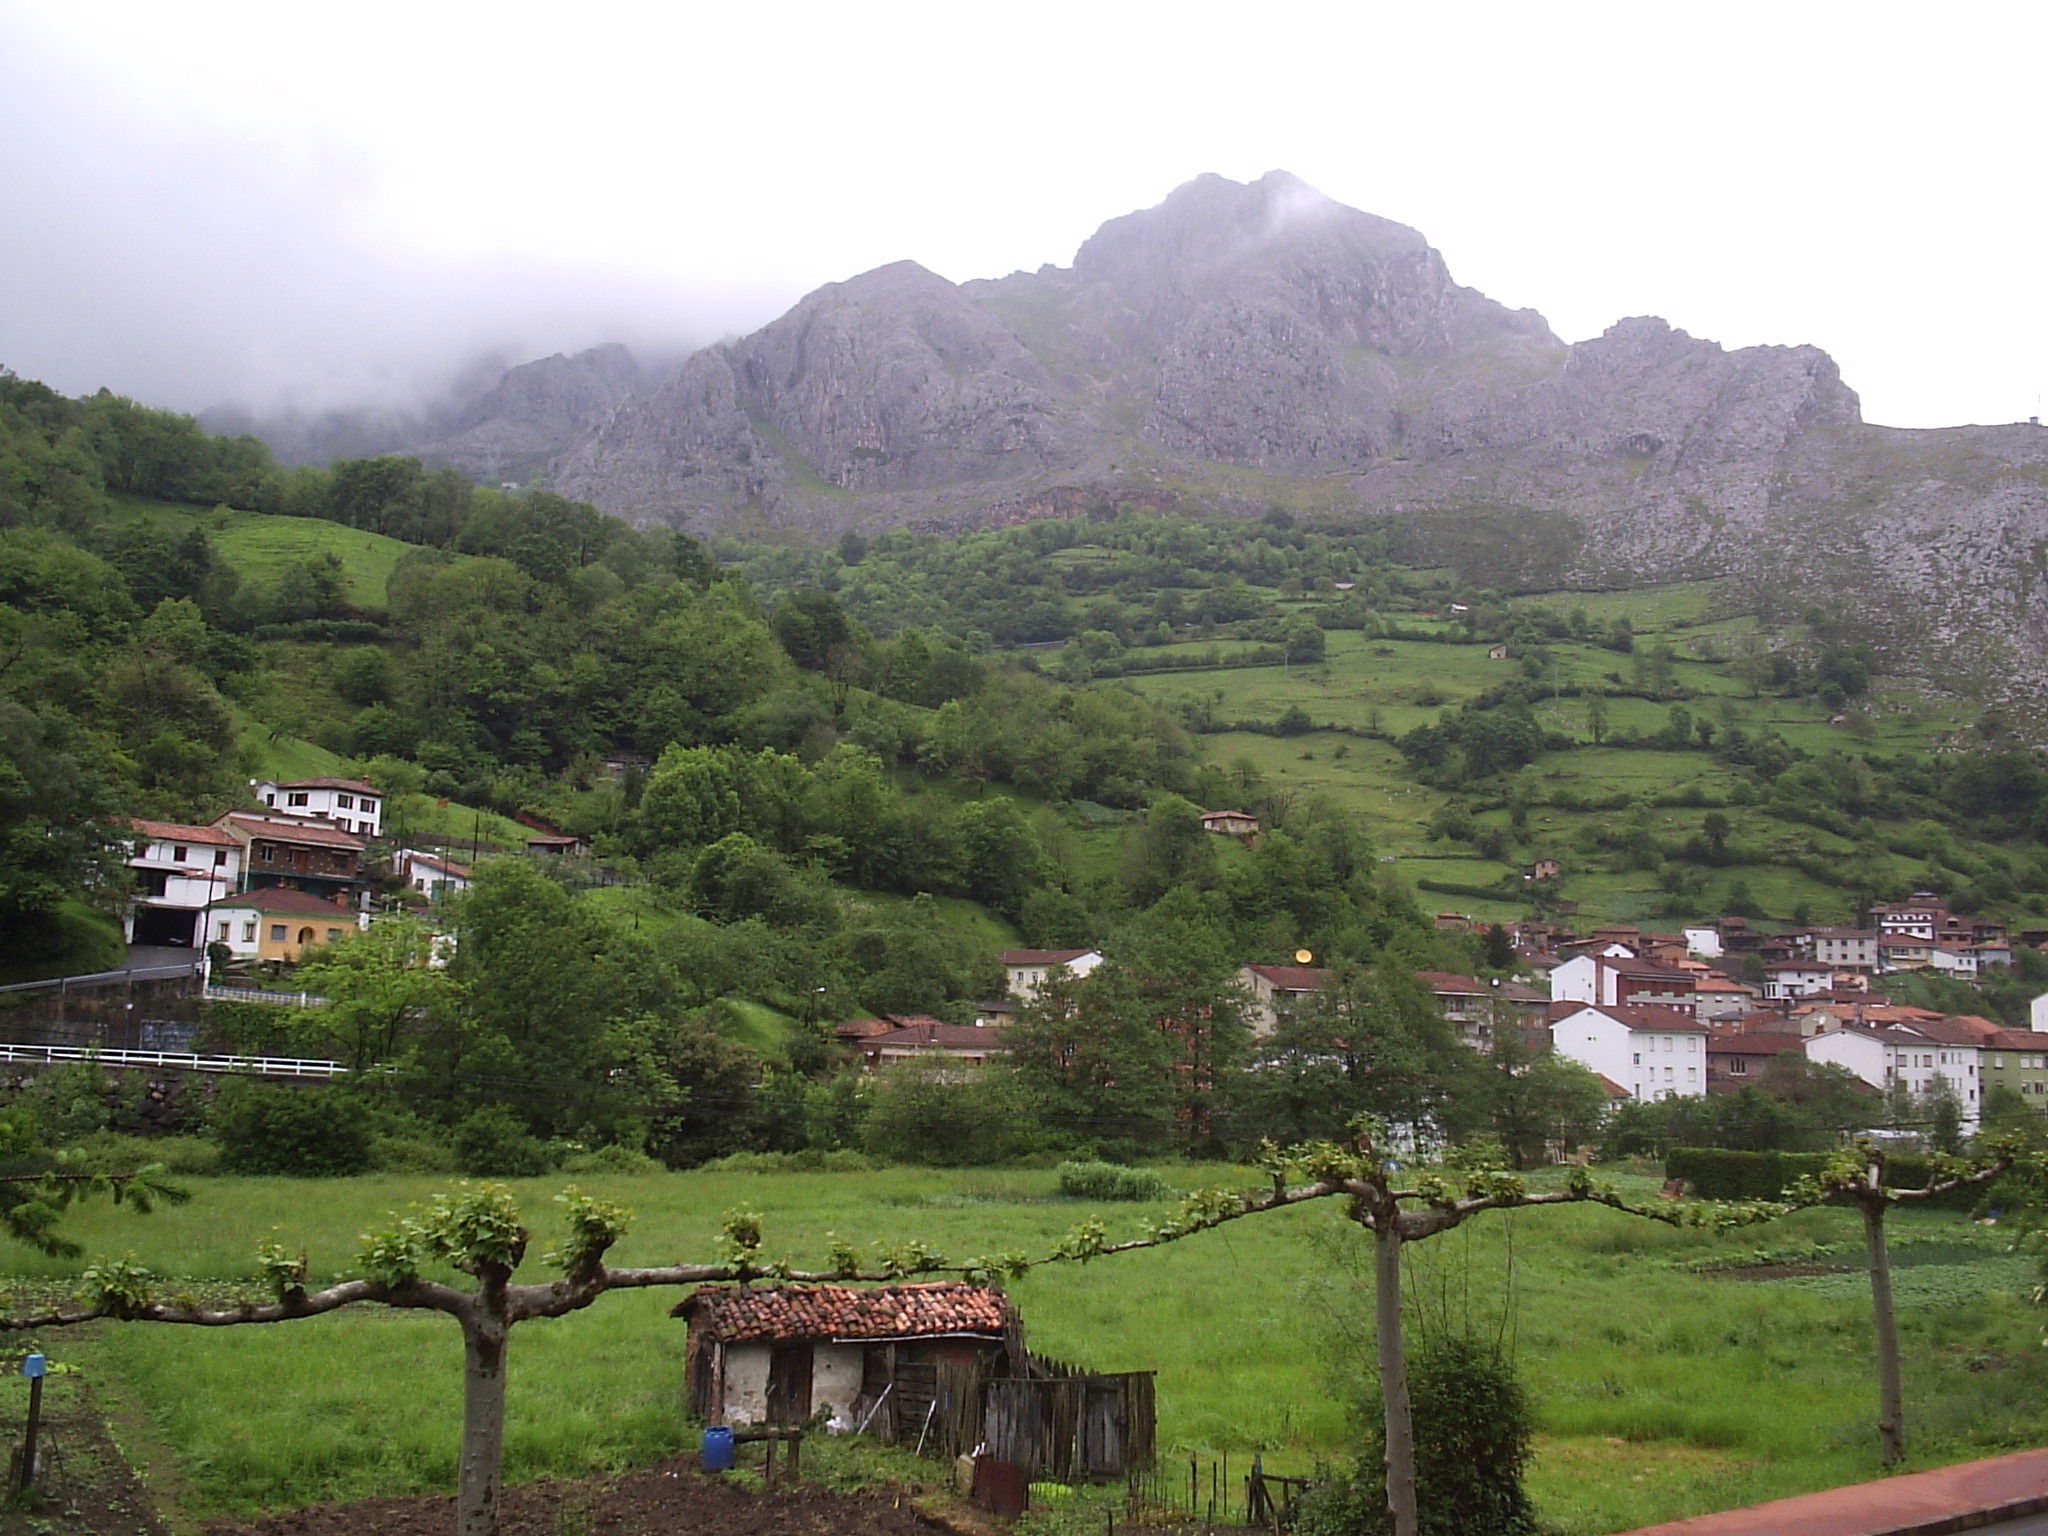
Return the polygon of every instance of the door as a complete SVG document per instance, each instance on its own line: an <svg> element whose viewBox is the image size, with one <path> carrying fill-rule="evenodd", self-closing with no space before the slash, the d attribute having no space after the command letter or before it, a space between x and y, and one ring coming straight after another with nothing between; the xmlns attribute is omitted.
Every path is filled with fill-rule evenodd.
<svg viewBox="0 0 2048 1536"><path fill-rule="evenodd" d="M811 1411L813 1362L813 1345L806 1343L775 1343L770 1354L767 1400L768 1419L771 1424L790 1425L800 1424L809 1418Z"/></svg>

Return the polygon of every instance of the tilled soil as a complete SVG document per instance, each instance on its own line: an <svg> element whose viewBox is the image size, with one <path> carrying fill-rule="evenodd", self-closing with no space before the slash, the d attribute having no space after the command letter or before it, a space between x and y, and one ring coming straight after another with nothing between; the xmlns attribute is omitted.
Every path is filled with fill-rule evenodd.
<svg viewBox="0 0 2048 1536"><path fill-rule="evenodd" d="M696 1471L695 1457L680 1457L610 1478L571 1482L542 1481L506 1491L501 1500L501 1536L930 1536L950 1529L913 1508L907 1496L838 1494L807 1486L767 1493ZM311 1506L246 1522L226 1520L207 1523L205 1536L451 1536L457 1527L454 1499L443 1496L381 1499Z"/></svg>

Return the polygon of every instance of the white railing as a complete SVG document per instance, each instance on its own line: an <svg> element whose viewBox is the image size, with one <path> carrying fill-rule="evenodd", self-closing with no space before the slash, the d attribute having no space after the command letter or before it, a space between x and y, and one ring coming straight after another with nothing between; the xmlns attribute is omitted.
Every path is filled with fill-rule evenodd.
<svg viewBox="0 0 2048 1536"><path fill-rule="evenodd" d="M251 1002L300 1007L320 1007L328 1003L325 997L302 991L298 992L273 991L234 986L208 981L202 989L203 1000L210 1001Z"/></svg>
<svg viewBox="0 0 2048 1536"><path fill-rule="evenodd" d="M0 1061L37 1062L43 1063L88 1062L106 1067L165 1068L194 1072L325 1079L348 1075L350 1069L338 1060L207 1055L186 1052L108 1049L95 1047L10 1043L0 1042Z"/></svg>

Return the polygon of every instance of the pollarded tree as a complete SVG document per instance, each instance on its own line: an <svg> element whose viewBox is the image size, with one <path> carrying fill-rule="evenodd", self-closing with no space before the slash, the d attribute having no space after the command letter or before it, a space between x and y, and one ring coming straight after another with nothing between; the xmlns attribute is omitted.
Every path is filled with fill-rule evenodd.
<svg viewBox="0 0 2048 1536"><path fill-rule="evenodd" d="M2011 1136L1994 1136L1987 1141L1985 1155L1973 1160L1937 1155L1935 1177L1922 1189L1898 1189L1884 1184L1886 1154L1866 1140L1832 1154L1817 1174L1796 1183L1786 1195L1795 1204L1844 1202L1855 1205L1861 1214L1865 1233L1879 1380L1879 1436L1882 1463L1889 1469L1903 1459L1906 1450L1901 1362L1885 1220L1894 1205L1924 1203L1965 1188L1982 1187L2011 1169L2020 1168L2037 1188L2048 1183L2048 1160Z"/></svg>
<svg viewBox="0 0 2048 1536"><path fill-rule="evenodd" d="M1477 1163L1400 1182L1369 1127L1347 1148L1326 1143L1267 1154L1270 1190L1198 1190L1171 1217L1142 1237L1111 1243L1100 1221L1090 1220L1039 1258L1007 1252L954 1263L919 1243L881 1250L873 1262L835 1236L825 1270L805 1272L762 1258L760 1220L748 1212L727 1213L719 1262L612 1268L605 1258L629 1225L624 1209L571 1190L558 1197L567 1219L567 1239L546 1257L558 1275L545 1283L513 1284L530 1242L509 1191L487 1183L437 1197L387 1230L366 1234L359 1257L362 1275L309 1292L306 1259L270 1242L259 1249L258 1263L268 1298L210 1307L188 1297L161 1297L153 1273L130 1260L98 1264L85 1272L80 1305L0 1318L0 1331L40 1330L103 1319L219 1327L310 1318L364 1303L443 1312L458 1324L466 1353L457 1499L459 1536L497 1536L508 1344L512 1329L528 1319L567 1316L615 1290L729 1281L894 1282L914 1275L947 1273L982 1282L1020 1275L1041 1264L1096 1258L1166 1244L1245 1216L1325 1198L1348 1197L1351 1218L1374 1235L1378 1359L1385 1405L1387 1485L1395 1536L1417 1536L1414 1439L1401 1332L1400 1245L1438 1235L1485 1211L1588 1202L1671 1222L1714 1219L1711 1208L1641 1210L1575 1168L1562 1188L1534 1192L1516 1175ZM427 1279L426 1272L442 1263L471 1278L468 1287ZM1305 1171L1309 1182L1290 1187L1287 1179Z"/></svg>

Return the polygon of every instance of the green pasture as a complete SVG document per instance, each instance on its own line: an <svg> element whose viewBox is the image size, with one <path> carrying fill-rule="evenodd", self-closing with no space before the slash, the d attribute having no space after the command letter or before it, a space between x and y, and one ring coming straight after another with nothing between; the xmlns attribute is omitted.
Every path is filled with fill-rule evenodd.
<svg viewBox="0 0 2048 1536"><path fill-rule="evenodd" d="M399 559L416 546L386 536L319 519L290 517L220 508L204 508L115 493L108 498L116 518L146 519L183 530L195 526L204 530L220 555L230 563L245 582L272 583L287 565L329 552L339 557L347 576L349 600L359 606L382 608L387 601L388 580Z"/></svg>
<svg viewBox="0 0 2048 1536"><path fill-rule="evenodd" d="M1735 613L1754 611L1754 604L1737 581L1724 579L1666 584L1636 589L1609 591L1557 591L1525 594L1509 600L1512 607L1545 607L1563 616L1582 610L1593 622L1607 626L1625 618L1638 635L1691 629Z"/></svg>
<svg viewBox="0 0 2048 1536"><path fill-rule="evenodd" d="M1489 1219L1410 1252L1410 1290L1486 1318L1512 1293L1511 1335L1535 1390L1542 1433L1533 1481L1543 1515L1569 1536L1594 1534L1876 1475L1867 1307L1852 1280L1830 1287L1707 1277L1688 1265L1821 1240L1854 1254L1851 1216L1817 1211L1733 1236L1675 1230L1590 1208ZM1334 1205L1247 1220L1160 1250L1037 1271L1014 1287L1033 1346L1102 1369L1157 1369L1163 1449L1177 1454L1263 1453L1274 1470L1302 1470L1346 1454L1347 1408L1366 1382L1359 1241ZM221 1330L116 1323L37 1341L131 1401L177 1471L194 1515L447 1487L453 1476L461 1346L446 1319L366 1309L311 1322ZM771 1255L821 1262L831 1231L861 1242L920 1240L955 1255L1046 1247L1092 1209L1054 1196L1051 1172L890 1170L843 1174L679 1174L582 1182L638 1213L616 1260L642 1264L712 1255L721 1212L746 1207L764 1215ZM1954 1216L1912 1212L1894 1218L1902 1248L1938 1239L1944 1274L1902 1291L1909 1406L1917 1466L1993 1453L2048 1435L2048 1353L2000 1239ZM522 1326L512 1338L507 1467L513 1480L626 1466L691 1443L681 1392L682 1327L666 1316L673 1294L618 1294L573 1317ZM216 1286L249 1275L255 1242L269 1234L306 1249L315 1281L349 1272L358 1233L438 1186L435 1180L381 1177L336 1181L198 1179L192 1204L141 1218L99 1205L76 1213L71 1228L91 1253L130 1252L164 1276ZM537 1235L528 1269L540 1274L558 1179L516 1185ZM15 1251L14 1274L48 1285L77 1266ZM1138 1233L1160 1206L1102 1210L1112 1236ZM1254 1179L1246 1170L1168 1168L1177 1184Z"/></svg>

